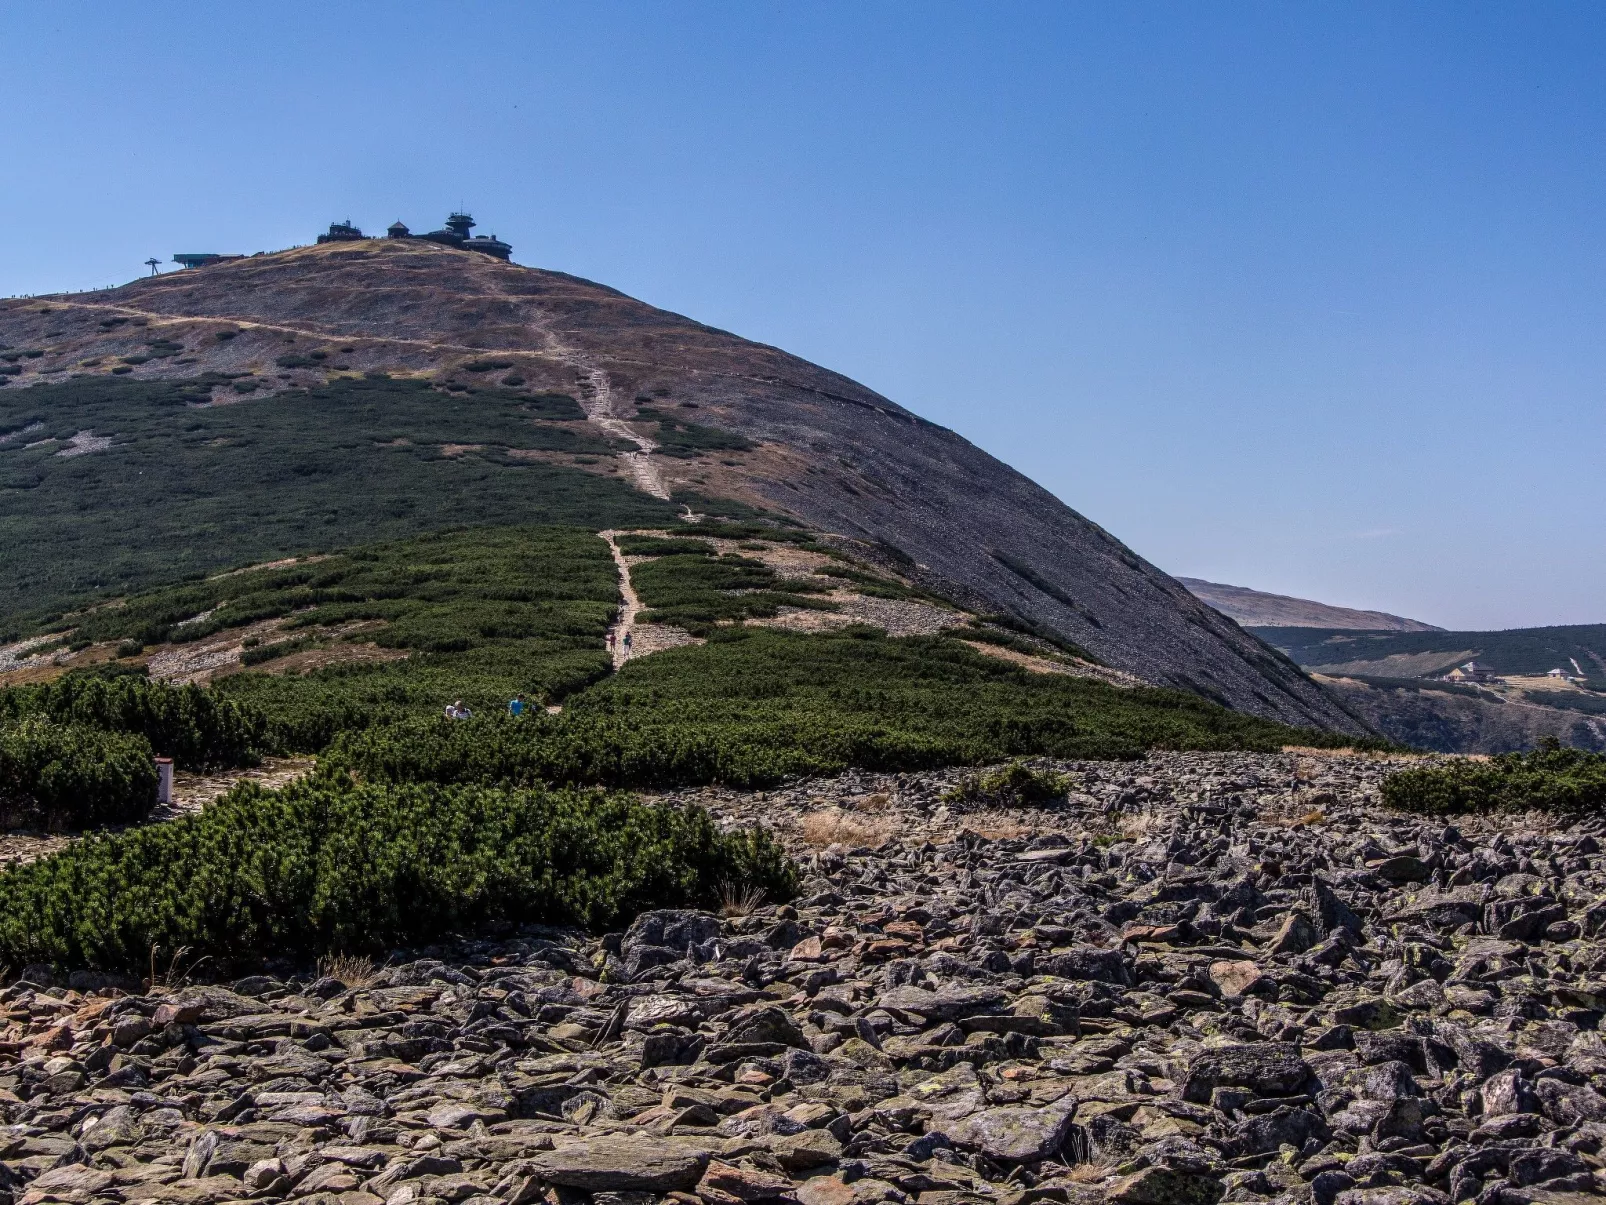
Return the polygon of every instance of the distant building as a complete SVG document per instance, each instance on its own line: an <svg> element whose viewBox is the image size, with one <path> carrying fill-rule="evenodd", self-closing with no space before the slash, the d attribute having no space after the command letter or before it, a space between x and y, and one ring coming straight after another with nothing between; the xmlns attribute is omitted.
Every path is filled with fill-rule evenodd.
<svg viewBox="0 0 1606 1205"><path fill-rule="evenodd" d="M351 224L349 219L343 223L331 223L327 233L317 236L317 244L346 241L360 241L365 237L358 228Z"/></svg>
<svg viewBox="0 0 1606 1205"><path fill-rule="evenodd" d="M1546 676L1550 678L1576 683L1586 682L1586 678L1580 673L1571 673L1558 667L1547 671ZM1574 665L1576 670L1576 661Z"/></svg>
<svg viewBox="0 0 1606 1205"><path fill-rule="evenodd" d="M1490 683L1500 680L1491 668L1474 660L1456 667L1444 676L1445 680L1453 682Z"/></svg>
<svg viewBox="0 0 1606 1205"><path fill-rule="evenodd" d="M449 215L443 228L418 236L427 240L460 247L470 238L469 232L476 224L469 214L453 212Z"/></svg>
<svg viewBox="0 0 1606 1205"><path fill-rule="evenodd" d="M173 261L180 264L182 268L195 268L218 262L242 259L243 255L227 255L215 253L176 253L173 257Z"/></svg>
<svg viewBox="0 0 1606 1205"><path fill-rule="evenodd" d="M475 251L504 260L510 259L512 247L495 236L474 236L470 233L476 224L471 215L455 212L448 216L443 228L414 236L404 223L397 221L387 228L386 235L388 239L421 239L460 249ZM358 240L364 238L362 232L348 222L331 224L328 234L318 236L317 243L322 243Z"/></svg>
<svg viewBox="0 0 1606 1205"><path fill-rule="evenodd" d="M488 237L470 235L470 231L476 224L469 214L455 212L449 215L443 228L417 237L466 250L473 250L505 260L511 256L511 246L497 239L494 234Z"/></svg>

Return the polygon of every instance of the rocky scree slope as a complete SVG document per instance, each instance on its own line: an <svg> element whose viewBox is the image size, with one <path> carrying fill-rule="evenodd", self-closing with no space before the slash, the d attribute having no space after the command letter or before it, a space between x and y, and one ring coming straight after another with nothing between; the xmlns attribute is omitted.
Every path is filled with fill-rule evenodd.
<svg viewBox="0 0 1606 1205"><path fill-rule="evenodd" d="M119 997L85 973L57 988L39 967L1 993L10 1021L0 1082L0 1177L15 1201L219 1201L294 1198L325 1205L425 1202L580 1205L794 1205L1259 1202L1371 1205L1586 1201L1606 1186L1606 1046L1597 1030L1606 1001L1606 864L1598 822L1462 827L1378 812L1373 801L1387 762L1327 755L1171 754L1133 764L1073 763L1070 799L1048 809L968 811L941 798L958 774L842 777L766 793L688 792L735 823L760 814L777 823L807 867L802 897L735 916L657 911L600 940L548 929L397 955L377 976L269 977Z"/></svg>
<svg viewBox="0 0 1606 1205"><path fill-rule="evenodd" d="M683 460L649 455L653 474L631 464L636 481L745 500L830 531L881 544L886 555L976 610L1011 612L1053 630L1114 667L1156 684L1188 688L1252 714L1358 733L1362 726L1292 665L1046 491L959 437L838 374L571 276L522 267L428 243L373 241L296 249L143 280L109 291L0 302L0 344L42 353L18 360L11 388L62 378L69 371L111 372L114 364L133 379L252 371L273 382L246 405L272 405L272 389L322 380L331 370L405 372L468 385L508 372L527 388L572 391L610 434L624 421L648 442L665 415L737 433L759 446L740 455ZM164 340L157 357L139 355L153 338ZM291 368L275 368L292 342Z"/></svg>

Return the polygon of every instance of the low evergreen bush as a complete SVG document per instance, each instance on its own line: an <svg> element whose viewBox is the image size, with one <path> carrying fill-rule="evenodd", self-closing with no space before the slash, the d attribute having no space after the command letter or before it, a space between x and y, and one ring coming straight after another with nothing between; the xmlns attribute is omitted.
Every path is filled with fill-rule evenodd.
<svg viewBox="0 0 1606 1205"><path fill-rule="evenodd" d="M1071 785L1069 777L1051 770L1036 770L1017 760L1006 766L982 775L968 775L954 788L942 796L944 802L996 806L1035 806L1066 798Z"/></svg>
<svg viewBox="0 0 1606 1205"><path fill-rule="evenodd" d="M1606 756L1561 746L1552 737L1531 752L1499 754L1486 761L1458 760L1400 771L1384 778L1381 795L1386 806L1418 814L1453 815L1500 811L1544 810L1574 817L1599 813L1606 805Z"/></svg>
<svg viewBox="0 0 1606 1205"><path fill-rule="evenodd" d="M71 673L46 685L0 690L0 724L36 716L67 724L141 736L158 755L169 756L185 768L222 768L255 765L266 725L258 712L223 695L194 686L173 687L129 672L110 677L89 673Z"/></svg>
<svg viewBox="0 0 1606 1205"><path fill-rule="evenodd" d="M0 725L0 822L9 827L25 825L57 831L131 822L147 817L155 801L157 776L150 744L140 735L110 732L82 724L63 724L38 715Z"/></svg>
<svg viewBox="0 0 1606 1205"><path fill-rule="evenodd" d="M359 785L325 774L274 793L245 783L203 812L168 823L81 841L61 853L0 875L0 961L128 971L146 967L153 945L211 958L213 970L242 969L270 957L310 958L320 953L378 951L501 923L577 923L595 931L624 925L643 909L718 905L722 888L762 890L768 900L783 901L795 895L798 872L762 830L724 834L702 809L645 806L624 796L593 792Z"/></svg>
<svg viewBox="0 0 1606 1205"><path fill-rule="evenodd" d="M836 773L850 766L889 773L950 765L983 765L1020 757L1137 758L1152 749L1250 749L1273 752L1288 744L1336 744L1353 738L1289 727L1222 708L1177 690L1119 688L1085 678L1031 673L942 637L886 638L875 628L808 636L747 627L717 630L707 645L676 649L629 662L621 671L566 699L562 714L449 722L432 716L342 734L325 753L326 760L375 781L591 783L619 787L659 787L713 783L760 788L794 776Z"/></svg>

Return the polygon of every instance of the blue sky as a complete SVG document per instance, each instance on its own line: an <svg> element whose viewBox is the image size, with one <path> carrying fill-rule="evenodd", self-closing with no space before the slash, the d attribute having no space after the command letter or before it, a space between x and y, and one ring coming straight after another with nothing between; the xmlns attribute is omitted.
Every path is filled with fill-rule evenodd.
<svg viewBox="0 0 1606 1205"><path fill-rule="evenodd" d="M0 294L93 287L131 279L145 258L185 250L254 251L305 242L332 219L431 227L460 202L515 247L516 261L573 272L845 372L975 442L1034 478L1166 570L1475 628L1606 621L1603 547L1606 339L1606 9L1584 4L757 3L115 5L0 1Z"/></svg>

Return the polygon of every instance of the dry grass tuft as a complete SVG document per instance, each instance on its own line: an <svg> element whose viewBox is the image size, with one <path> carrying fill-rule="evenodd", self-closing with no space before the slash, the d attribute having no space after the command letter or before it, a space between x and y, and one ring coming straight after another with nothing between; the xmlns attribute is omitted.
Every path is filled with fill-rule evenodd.
<svg viewBox="0 0 1606 1205"><path fill-rule="evenodd" d="M1303 757L1328 759L1339 758L1362 758L1381 761L1414 761L1430 755L1415 753L1387 752L1368 750L1359 750L1352 747L1328 748L1290 745L1281 747L1281 753L1297 755Z"/></svg>
<svg viewBox="0 0 1606 1205"><path fill-rule="evenodd" d="M318 960L316 969L319 976L335 979L350 989L370 987L375 983L378 971L370 957L344 954L326 955Z"/></svg>
<svg viewBox="0 0 1606 1205"><path fill-rule="evenodd" d="M1117 827L1123 839L1135 841L1144 839L1152 833L1158 822L1157 816L1151 811L1147 811L1139 815L1123 820Z"/></svg>
<svg viewBox="0 0 1606 1205"><path fill-rule="evenodd" d="M973 814L965 818L961 831L967 831L990 840L1015 840L1034 836L1041 830L1038 826L1022 822L1018 814L1005 811L987 811Z"/></svg>
<svg viewBox="0 0 1606 1205"><path fill-rule="evenodd" d="M1143 841L1152 833L1158 821L1154 813L1148 810L1134 815L1112 810L1101 817L1089 817L1086 834L1102 845L1113 844L1119 841Z"/></svg>
<svg viewBox="0 0 1606 1205"><path fill-rule="evenodd" d="M726 882L721 885L721 896L720 915L727 917L739 917L751 915L760 907L764 900L765 894L763 889L750 884L742 885Z"/></svg>
<svg viewBox="0 0 1606 1205"><path fill-rule="evenodd" d="M821 848L834 844L856 847L861 846L878 847L890 839L894 831L894 825L887 819L865 817L834 808L804 814L800 822L800 834L804 842L811 847Z"/></svg>
<svg viewBox="0 0 1606 1205"><path fill-rule="evenodd" d="M1096 1183L1104 1180L1114 1173L1116 1164L1112 1162L1100 1161L1077 1163L1061 1178L1076 1183Z"/></svg>
<svg viewBox="0 0 1606 1205"><path fill-rule="evenodd" d="M145 994L162 994L174 992L190 985L195 971L209 959L205 956L187 962L192 947L184 946L172 951L165 967L159 966L158 955L162 948L153 944L150 948L150 973L145 982Z"/></svg>

